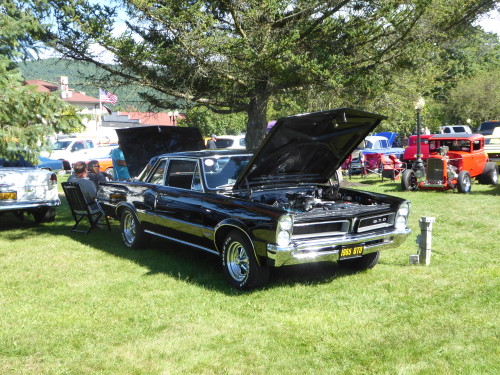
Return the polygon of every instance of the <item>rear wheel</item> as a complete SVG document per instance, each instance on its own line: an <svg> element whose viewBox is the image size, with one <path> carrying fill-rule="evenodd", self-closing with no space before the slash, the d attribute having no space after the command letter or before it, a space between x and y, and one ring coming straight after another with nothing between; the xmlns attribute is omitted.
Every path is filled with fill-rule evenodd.
<svg viewBox="0 0 500 375"><path fill-rule="evenodd" d="M47 207L40 209L40 211L36 212L33 213L33 218L34 216L35 223L49 222L53 222L55 219L56 214L56 210L55 207Z"/></svg>
<svg viewBox="0 0 500 375"><path fill-rule="evenodd" d="M361 271L373 268L378 262L380 256L380 252L379 251L364 255L362 257L358 258L342 260L338 262L339 266L353 270L357 271Z"/></svg>
<svg viewBox="0 0 500 375"><path fill-rule="evenodd" d="M127 208L123 212L121 216L120 226L121 230L122 238L126 246L130 248L141 248L145 246L147 242L148 237L144 232L143 228L136 216L131 210Z"/></svg>
<svg viewBox="0 0 500 375"><path fill-rule="evenodd" d="M413 191L417 189L418 183L416 175L414 170L408 169L404 171L403 170L401 182L403 192L404 191Z"/></svg>
<svg viewBox="0 0 500 375"><path fill-rule="evenodd" d="M458 176L457 180L457 187L459 192L462 193L468 194L470 192L471 188L471 179L470 175L468 171L461 171Z"/></svg>
<svg viewBox="0 0 500 375"><path fill-rule="evenodd" d="M226 279L230 285L241 290L249 289L259 287L267 283L269 276L269 267L265 265L260 265L257 260L249 239L241 231L231 231L225 239L222 251L222 262Z"/></svg>
<svg viewBox="0 0 500 375"><path fill-rule="evenodd" d="M481 184L496 185L498 184L498 172L496 163L491 162L487 162L485 166L483 173L477 177L478 181Z"/></svg>

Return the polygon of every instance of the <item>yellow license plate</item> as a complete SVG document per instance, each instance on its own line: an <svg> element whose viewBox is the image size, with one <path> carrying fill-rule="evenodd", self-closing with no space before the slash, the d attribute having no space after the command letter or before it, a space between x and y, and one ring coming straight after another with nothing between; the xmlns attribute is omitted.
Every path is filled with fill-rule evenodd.
<svg viewBox="0 0 500 375"><path fill-rule="evenodd" d="M345 246L341 248L339 255L339 259L343 259L362 256L364 249L364 245L357 245L355 246Z"/></svg>
<svg viewBox="0 0 500 375"><path fill-rule="evenodd" d="M17 198L17 192L0 192L0 200L16 200Z"/></svg>

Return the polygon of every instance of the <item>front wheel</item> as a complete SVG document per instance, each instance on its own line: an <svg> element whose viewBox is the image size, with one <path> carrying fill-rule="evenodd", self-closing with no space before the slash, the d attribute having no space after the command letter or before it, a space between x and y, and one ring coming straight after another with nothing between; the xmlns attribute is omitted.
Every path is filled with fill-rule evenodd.
<svg viewBox="0 0 500 375"><path fill-rule="evenodd" d="M265 265L260 265L257 260L249 239L241 231L231 231L226 238L223 245L222 254L222 262L225 276L229 284L234 287L241 290L245 290L262 286L267 283L269 276L269 267Z"/></svg>
<svg viewBox="0 0 500 375"><path fill-rule="evenodd" d="M362 257L358 258L342 260L338 262L340 267L346 268L357 271L361 271L373 268L378 262L380 256L380 252L379 251L364 255Z"/></svg>
<svg viewBox="0 0 500 375"><path fill-rule="evenodd" d="M461 171L458 176L457 181L457 187L459 192L462 193L468 194L470 192L471 188L471 179L470 175L468 171Z"/></svg>
<svg viewBox="0 0 500 375"><path fill-rule="evenodd" d="M123 212L121 216L120 226L121 230L122 238L126 246L130 248L142 248L147 242L147 236L144 232L143 228L136 216L132 211L133 210L127 208Z"/></svg>
<svg viewBox="0 0 500 375"><path fill-rule="evenodd" d="M401 182L403 192L404 191L413 191L417 189L418 183L415 171L414 171L410 169L403 170Z"/></svg>

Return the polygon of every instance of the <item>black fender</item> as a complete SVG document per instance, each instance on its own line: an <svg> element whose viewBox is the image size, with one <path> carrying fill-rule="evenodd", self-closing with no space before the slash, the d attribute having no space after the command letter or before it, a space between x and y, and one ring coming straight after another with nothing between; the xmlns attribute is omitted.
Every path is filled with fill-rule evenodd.
<svg viewBox="0 0 500 375"><path fill-rule="evenodd" d="M262 261L256 252L256 249L254 244L254 240L250 234L251 232L245 223L239 220L228 218L218 223L214 229L214 243L217 251L221 254L224 240L229 232L233 230L237 230L244 234L248 238L250 243L252 247L252 250L259 265L263 265Z"/></svg>
<svg viewBox="0 0 500 375"><path fill-rule="evenodd" d="M140 222L135 208L133 204L126 202L121 202L119 203L118 203L115 209L115 214L117 219L120 220L121 220L121 216L123 211L125 208L129 208L132 212L138 221Z"/></svg>

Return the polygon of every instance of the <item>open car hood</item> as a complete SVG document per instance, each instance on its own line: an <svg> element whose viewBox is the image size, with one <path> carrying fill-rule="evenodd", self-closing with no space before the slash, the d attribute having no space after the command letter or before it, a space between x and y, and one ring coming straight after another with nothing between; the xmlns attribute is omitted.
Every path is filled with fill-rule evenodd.
<svg viewBox="0 0 500 375"><path fill-rule="evenodd" d="M285 117L278 120L266 137L236 181L234 189L250 188L268 185L310 183L326 183L344 161L358 145L387 116L346 108L332 110Z"/></svg>
<svg viewBox="0 0 500 375"><path fill-rule="evenodd" d="M163 126L147 126L143 127L118 129L116 131L121 148L128 166L129 172L132 177L137 176L144 168L152 157L167 153L175 152L200 150L204 148L203 139L200 132L197 128Z"/></svg>

